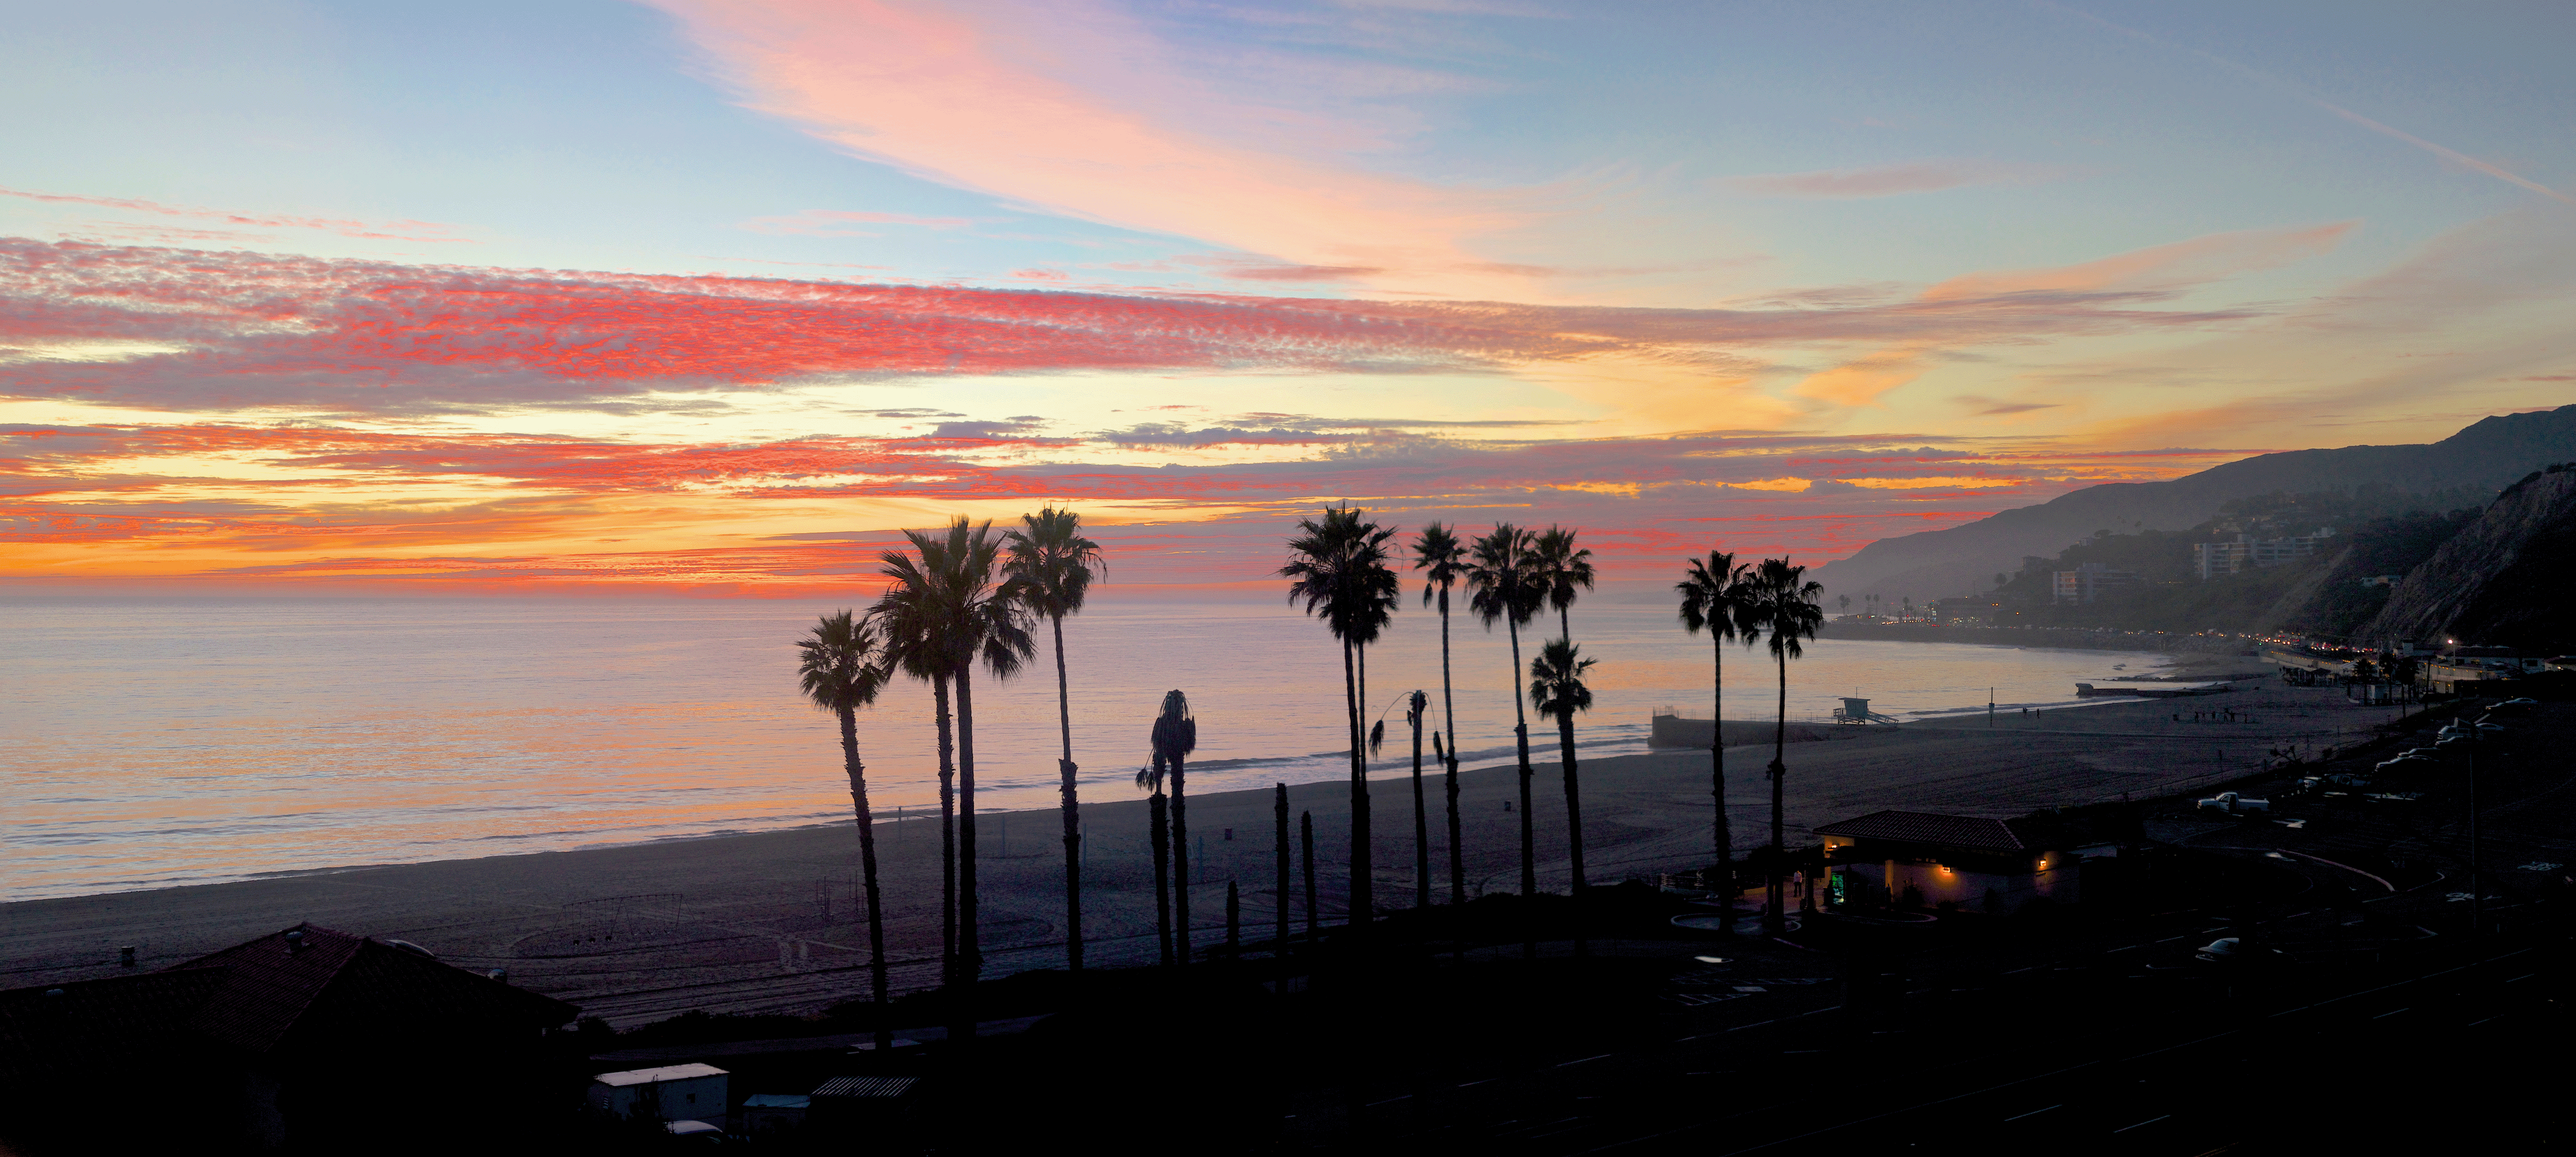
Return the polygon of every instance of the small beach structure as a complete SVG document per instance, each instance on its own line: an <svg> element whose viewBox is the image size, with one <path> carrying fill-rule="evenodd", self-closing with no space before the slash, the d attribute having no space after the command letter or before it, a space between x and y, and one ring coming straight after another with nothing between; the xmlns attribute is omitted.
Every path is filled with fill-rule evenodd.
<svg viewBox="0 0 2576 1157"><path fill-rule="evenodd" d="M2009 820L1886 810L1814 828L1823 841L1829 874L1825 897L1829 909L1860 913L1903 907L1936 907L1947 902L1962 910L2005 915L2041 898L2063 904L2079 899L2081 856L2062 846L2066 842L2056 825L2036 820Z"/></svg>
<svg viewBox="0 0 2576 1157"><path fill-rule="evenodd" d="M621 1117L639 1117L661 1121L706 1120L722 1123L728 1111L729 1072L701 1062L597 1074L587 1090L586 1101L591 1108Z"/></svg>

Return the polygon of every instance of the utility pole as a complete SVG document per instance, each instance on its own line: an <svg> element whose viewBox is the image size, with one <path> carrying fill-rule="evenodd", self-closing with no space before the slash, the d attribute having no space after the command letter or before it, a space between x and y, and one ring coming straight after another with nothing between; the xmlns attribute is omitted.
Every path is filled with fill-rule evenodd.
<svg viewBox="0 0 2576 1157"><path fill-rule="evenodd" d="M2468 843L2468 876L2472 917L2472 937L2483 935L2483 895L2479 870L2479 836L2477 786L2482 738L2479 733L2485 716L2469 724Z"/></svg>

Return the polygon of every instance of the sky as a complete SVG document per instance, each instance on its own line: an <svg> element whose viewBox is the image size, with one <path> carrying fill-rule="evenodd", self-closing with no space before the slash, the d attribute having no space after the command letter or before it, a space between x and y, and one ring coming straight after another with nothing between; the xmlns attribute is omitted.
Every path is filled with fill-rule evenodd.
<svg viewBox="0 0 2576 1157"><path fill-rule="evenodd" d="M1611 580L1647 582L1710 548L1814 562L2101 482L2163 479L2269 449L2434 441L2483 416L2576 402L2575 7L2321 3L1563 4L1532 0L1285 3L736 1L3 3L0 97L12 111L0 192L0 589L660 593L803 598L862 586L895 530L1070 503L1109 549L1114 581L1168 594L1264 581L1295 518L1350 501L1389 523L1576 525Z"/></svg>

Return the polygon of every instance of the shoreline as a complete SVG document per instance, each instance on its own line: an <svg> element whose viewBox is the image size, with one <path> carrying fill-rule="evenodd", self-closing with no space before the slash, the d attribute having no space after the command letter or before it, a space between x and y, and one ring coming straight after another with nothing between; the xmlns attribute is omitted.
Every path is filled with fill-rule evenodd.
<svg viewBox="0 0 2576 1157"><path fill-rule="evenodd" d="M863 991L866 933L858 902L857 842L847 822L741 834L674 838L622 846L311 870L267 878L0 903L0 950L19 986L117 973L116 948L136 944L144 967L163 967L304 920L354 933L413 940L470 969L509 968L513 983L574 1002L621 1025L689 1010L810 1012ZM1844 738L1793 745L1785 787L1791 843L1815 825L1886 808L2004 817L2107 798L2169 794L2199 781L2245 774L2270 745L2345 745L2395 711L2350 705L2330 690L2260 689L2227 697L2267 723L2218 727L2175 721L2162 701L2113 701L2081 711L1999 716L1992 726L1848 728ZM1713 860L1708 752L1687 748L1582 761L1586 854L1597 883L1695 869ZM1062 829L1043 822L982 825L978 877L990 975L1062 965ZM1274 787L1190 795L1193 934L1221 938L1227 880L1240 884L1244 924L1262 929L1275 918ZM1154 938L1145 799L1131 798L1083 805L1086 954L1097 967L1149 962ZM936 984L940 902L937 830L917 817L877 825L887 938L899 990ZM1513 889L1518 859L1518 777L1510 764L1461 769L1460 814L1468 894ZM1346 897L1350 799L1347 780L1287 785L1293 834L1300 811L1314 816L1322 910L1338 920ZM1414 902L1411 794L1399 776L1393 790L1372 790L1376 895L1383 906ZM1726 748L1728 821L1738 855L1768 837L1768 744ZM1534 758L1531 819L1539 834L1541 887L1560 891L1568 881L1560 768ZM1426 767L1435 902L1447 899L1446 827L1439 776ZM589 931L614 932L627 948L566 958L535 951Z"/></svg>

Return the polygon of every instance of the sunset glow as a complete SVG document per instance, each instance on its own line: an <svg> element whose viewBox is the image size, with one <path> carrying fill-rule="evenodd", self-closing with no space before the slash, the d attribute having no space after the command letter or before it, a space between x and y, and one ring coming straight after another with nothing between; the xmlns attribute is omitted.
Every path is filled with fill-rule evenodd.
<svg viewBox="0 0 2576 1157"><path fill-rule="evenodd" d="M1326 501L1360 501L1395 522L1580 524L1612 579L1652 577L1708 545L1826 560L1888 535L1953 525L2095 482L2168 478L2266 449L2436 440L2479 416L2562 404L2576 375L2576 219L2562 82L2493 65L2388 13L2340 27L2195 41L2206 22L2176 12L1993 8L1978 30L1920 11L1866 29L1814 13L1595 14L1520 6L1291 6L1235 13L1121 4L825 4L783 0L558 5L528 28L482 12L421 37L368 7L284 9L215 26L186 13L118 30L138 51L70 71L48 46L94 39L107 15L49 11L0 52L13 84L59 112L0 160L0 572L26 589L185 581L243 589L628 590L793 595L850 589L895 529L1071 502L1112 553L1120 583L1245 583L1275 567L1282 521ZM2330 61L2362 57L2414 89L2335 88ZM160 71L153 55L202 40L236 48L228 62ZM534 43L596 46L542 79ZM207 109L185 125L133 114L136 100ZM1759 61L1720 50L1756 38L1778 47ZM443 121L403 111L435 92Z"/></svg>

